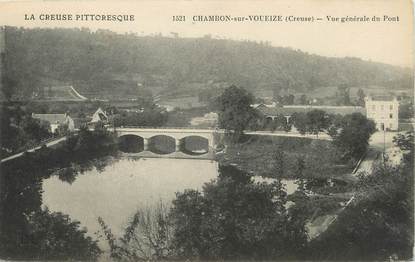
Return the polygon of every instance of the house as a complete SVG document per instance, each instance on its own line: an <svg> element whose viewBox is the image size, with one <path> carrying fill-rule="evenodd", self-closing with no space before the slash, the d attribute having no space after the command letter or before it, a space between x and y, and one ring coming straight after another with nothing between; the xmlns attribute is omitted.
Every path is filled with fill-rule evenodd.
<svg viewBox="0 0 415 262"><path fill-rule="evenodd" d="M92 120L91 119L90 123L96 123L100 122L105 124L108 123L108 117L106 113L100 108L98 108L94 114L93 113Z"/></svg>
<svg viewBox="0 0 415 262"><path fill-rule="evenodd" d="M67 125L69 131L74 131L75 128L74 121L68 114L38 114L32 113L32 118L37 119L48 122L50 124L50 128L52 133L55 133L58 127L62 125Z"/></svg>
<svg viewBox="0 0 415 262"><path fill-rule="evenodd" d="M399 122L398 114L399 112L399 103L396 97L386 96L369 96L365 98L365 105L367 118L371 119L375 122L377 129L382 130L398 130Z"/></svg>

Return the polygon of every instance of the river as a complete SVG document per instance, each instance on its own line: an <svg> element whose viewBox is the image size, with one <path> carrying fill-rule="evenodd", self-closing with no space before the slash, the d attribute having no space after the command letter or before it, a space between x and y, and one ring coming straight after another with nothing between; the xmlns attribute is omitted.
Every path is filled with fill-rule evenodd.
<svg viewBox="0 0 415 262"><path fill-rule="evenodd" d="M217 162L206 160L166 159L159 158L143 159L133 159L124 158L106 167L104 171L100 172L94 169L77 176L72 184L60 180L57 176L53 176L43 181L43 205L48 207L52 211L69 214L71 218L80 221L82 226L86 227L90 236L100 228L96 218L101 217L116 235L120 234L129 218L139 209L153 206L161 201L166 204L170 203L176 192L180 192L186 189L201 189L204 183L216 178L218 167Z"/></svg>
<svg viewBox="0 0 415 262"><path fill-rule="evenodd" d="M86 227L88 235L96 239L95 233L101 229L97 221L98 217L102 218L116 236L120 236L130 217L139 209L153 207L161 201L166 205L170 205L175 196L175 192L182 192L186 189L202 189L203 184L216 178L218 174L218 163L210 160L182 159L144 158L135 159L127 158L122 158L105 167L103 171L92 169L76 176L75 180L71 183L60 180L58 176L53 176L43 181L43 206L47 206L52 211L61 212L70 216L72 220L80 221L82 227ZM292 193L296 186L292 181L284 181L288 193Z"/></svg>
<svg viewBox="0 0 415 262"><path fill-rule="evenodd" d="M98 223L98 217L102 218L111 229L115 236L121 236L128 221L137 210L154 207L162 201L164 205L170 205L175 196L175 192L182 192L186 189L193 189L202 190L203 184L216 178L218 174L218 163L210 160L188 159L142 158L135 159L124 157L107 165L104 169L99 171L95 168L78 175L72 183L64 182L57 176L53 176L43 181L42 192L43 207L47 206L52 211L67 214L74 220L79 221L87 230L87 234L97 240L97 232L101 229ZM288 194L293 193L298 186L290 180L283 180ZM273 182L266 179L255 178L256 182ZM106 249L105 244L100 240L100 247Z"/></svg>

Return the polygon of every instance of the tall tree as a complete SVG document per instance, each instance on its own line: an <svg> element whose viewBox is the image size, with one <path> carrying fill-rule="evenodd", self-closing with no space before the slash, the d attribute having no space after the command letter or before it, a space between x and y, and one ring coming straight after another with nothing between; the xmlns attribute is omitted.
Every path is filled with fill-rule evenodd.
<svg viewBox="0 0 415 262"><path fill-rule="evenodd" d="M350 99L350 89L348 85L346 84L340 84L338 87L336 94L337 96L337 104L340 105L346 105L346 106L351 104Z"/></svg>
<svg viewBox="0 0 415 262"><path fill-rule="evenodd" d="M287 105L293 105L294 103L295 96L293 94L289 94L289 95L284 96L284 104Z"/></svg>
<svg viewBox="0 0 415 262"><path fill-rule="evenodd" d="M300 100L301 101L299 101L301 105L305 105L308 104L308 100L306 95L304 93L302 96L301 94Z"/></svg>
<svg viewBox="0 0 415 262"><path fill-rule="evenodd" d="M357 105L362 106L366 105L365 104L365 96L366 96L364 92L361 88L359 88L357 94Z"/></svg>
<svg viewBox="0 0 415 262"><path fill-rule="evenodd" d="M286 168L284 164L285 160L285 155L283 150L281 146L278 146L274 154L274 165L272 177L275 177L279 179L283 178L285 172L286 172L285 168Z"/></svg>
<svg viewBox="0 0 415 262"><path fill-rule="evenodd" d="M295 112L292 116L292 119L294 127L296 128L298 132L304 135L307 131L307 118L305 113L299 112L300 113Z"/></svg>
<svg viewBox="0 0 415 262"><path fill-rule="evenodd" d="M243 88L237 87L233 85L226 89L220 97L218 97L219 125L222 128L226 129L226 131L232 134L235 140L238 140L240 136L246 128L254 122L258 120L256 110L251 107L254 101L254 96Z"/></svg>
<svg viewBox="0 0 415 262"><path fill-rule="evenodd" d="M333 138L334 144L343 152L345 157L352 157L358 160L366 150L368 146L370 136L374 133L376 129L375 124L372 120L367 119L366 117L359 113L354 113L349 115L344 116L342 120L339 124L336 131L332 130L330 133Z"/></svg>

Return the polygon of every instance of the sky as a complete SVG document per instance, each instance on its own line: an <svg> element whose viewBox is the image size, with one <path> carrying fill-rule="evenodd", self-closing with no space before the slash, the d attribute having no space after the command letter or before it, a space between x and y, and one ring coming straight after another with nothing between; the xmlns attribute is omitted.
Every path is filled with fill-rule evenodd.
<svg viewBox="0 0 415 262"><path fill-rule="evenodd" d="M148 35L160 33L165 36L172 36L172 32L178 33L180 37L201 37L208 34L215 38L225 38L237 40L268 41L273 46L289 47L313 54L333 57L357 57L368 60L401 66L413 67L413 8L411 0L397 0L393 1L383 0L312 0L248 1L165 1L120 1L116 2L104 1L88 1L84 2L76 1L23 1L10 3L0 2L0 25L10 25L28 27L87 27L92 30L101 29L108 29L119 33L132 32L142 35ZM193 21L192 17L199 15L226 15L244 17L251 15L262 15L281 16L283 20L287 17L314 17L314 22L232 22L205 22ZM106 14L121 14L134 15L134 21L119 22L55 21L47 21L38 19L41 14ZM369 21L363 22L346 22L328 21L326 16L337 17L368 17ZM174 15L186 15L186 22L176 22L172 20ZM399 21L384 21L385 15L391 18L399 17ZM29 18L32 13L36 20L25 20L25 14ZM373 15L379 17L382 21L372 22Z"/></svg>

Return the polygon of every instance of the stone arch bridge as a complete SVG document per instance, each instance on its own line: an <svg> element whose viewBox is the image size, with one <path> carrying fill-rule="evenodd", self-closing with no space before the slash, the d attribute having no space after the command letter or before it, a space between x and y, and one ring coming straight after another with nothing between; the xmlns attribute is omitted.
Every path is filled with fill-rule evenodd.
<svg viewBox="0 0 415 262"><path fill-rule="evenodd" d="M189 158L204 158L213 159L215 151L216 139L215 133L218 131L214 129L201 129L179 128L159 128L137 127L120 127L115 130L119 138L130 136L134 136L142 139L143 147L143 151L136 154L139 156L152 156L156 157L161 155L150 151L150 141L154 138L160 136L168 137L170 139L174 139L175 151L164 155L164 157ZM184 140L191 137L197 137L205 140L207 147L204 153L194 155L187 154L181 150Z"/></svg>

